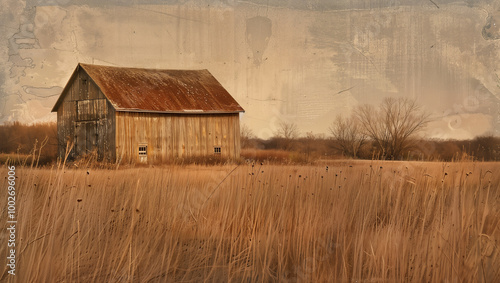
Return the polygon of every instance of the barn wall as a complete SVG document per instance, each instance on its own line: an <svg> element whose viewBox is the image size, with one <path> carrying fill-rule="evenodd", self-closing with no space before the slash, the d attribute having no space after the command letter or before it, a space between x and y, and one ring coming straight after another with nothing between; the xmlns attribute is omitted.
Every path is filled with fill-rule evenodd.
<svg viewBox="0 0 500 283"><path fill-rule="evenodd" d="M58 130L59 156L63 158L66 151L67 144L73 144L73 148L70 154L71 158L89 153L97 149L98 160L104 160L115 161L115 143L114 128L115 122L114 109L95 83L92 80L80 67L79 69L69 81L69 87L64 90L62 102L57 110L58 118Z"/></svg>
<svg viewBox="0 0 500 283"><path fill-rule="evenodd" d="M220 156L224 158L236 158L240 156L240 141L239 114L208 114L198 115L194 114L184 115L142 113L128 112L116 112L116 152L118 160L137 162L141 162L139 155L139 146L147 145L147 163L163 162L177 158L182 158L198 156L210 156L219 155L214 152L214 147L221 146Z"/></svg>

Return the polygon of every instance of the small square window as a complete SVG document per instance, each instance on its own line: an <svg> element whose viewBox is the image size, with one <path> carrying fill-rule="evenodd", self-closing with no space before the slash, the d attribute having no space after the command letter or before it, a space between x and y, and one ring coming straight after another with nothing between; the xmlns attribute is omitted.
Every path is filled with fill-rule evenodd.
<svg viewBox="0 0 500 283"><path fill-rule="evenodd" d="M216 146L215 148L214 146L214 153L217 154L221 154L221 147L220 146Z"/></svg>
<svg viewBox="0 0 500 283"><path fill-rule="evenodd" d="M139 156L147 156L147 146L143 145L139 146Z"/></svg>

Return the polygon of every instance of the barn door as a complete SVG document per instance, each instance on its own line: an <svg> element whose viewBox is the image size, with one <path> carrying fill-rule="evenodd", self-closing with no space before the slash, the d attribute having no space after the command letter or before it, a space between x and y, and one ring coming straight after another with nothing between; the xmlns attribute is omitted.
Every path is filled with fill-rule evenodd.
<svg viewBox="0 0 500 283"><path fill-rule="evenodd" d="M80 122L76 122L76 155L82 155L90 153L97 145L97 125L96 121L84 121Z"/></svg>

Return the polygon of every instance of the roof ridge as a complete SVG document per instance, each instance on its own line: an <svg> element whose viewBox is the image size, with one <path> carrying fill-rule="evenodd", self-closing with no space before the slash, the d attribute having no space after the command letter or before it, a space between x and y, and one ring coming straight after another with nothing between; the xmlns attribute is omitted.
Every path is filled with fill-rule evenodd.
<svg viewBox="0 0 500 283"><path fill-rule="evenodd" d="M205 71L209 72L207 68L199 69L171 69L155 68L135 67L114 66L106 65L95 64L83 63L79 62L78 65L83 67L87 66L91 68L94 67L98 67L120 69L138 70L159 71Z"/></svg>

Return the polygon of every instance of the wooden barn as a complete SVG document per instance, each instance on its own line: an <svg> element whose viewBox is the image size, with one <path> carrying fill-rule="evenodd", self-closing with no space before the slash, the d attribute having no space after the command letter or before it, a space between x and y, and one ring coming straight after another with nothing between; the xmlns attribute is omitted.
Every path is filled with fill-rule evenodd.
<svg viewBox="0 0 500 283"><path fill-rule="evenodd" d="M239 114L243 109L215 78L206 70L165 70L113 67L79 63L51 111L57 113L57 123L59 146L59 156L64 156L68 144L74 144L70 158L95 152L100 160L153 163L182 158L214 155L229 159L240 157L240 137Z"/></svg>

